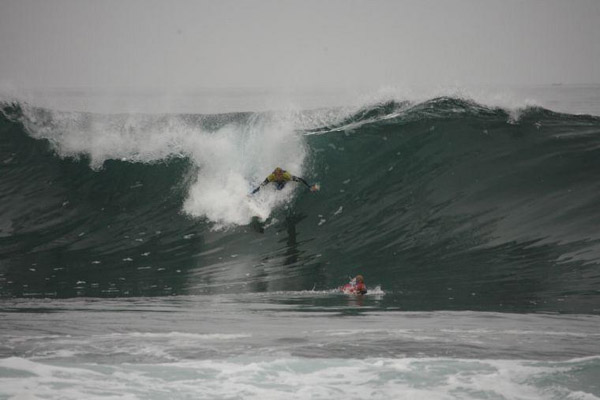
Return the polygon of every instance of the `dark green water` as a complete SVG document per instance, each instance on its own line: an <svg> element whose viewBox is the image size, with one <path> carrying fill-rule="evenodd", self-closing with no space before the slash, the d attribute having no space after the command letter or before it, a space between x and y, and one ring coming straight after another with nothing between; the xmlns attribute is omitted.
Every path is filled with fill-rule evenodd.
<svg viewBox="0 0 600 400"><path fill-rule="evenodd" d="M542 108L529 108L516 113L455 98L439 98L420 103L383 103L347 114L333 110L300 113L286 119L285 139L274 149L277 136L262 135L279 118L271 113L204 115L106 115L52 112L19 104L5 104L0 119L0 297L117 297L269 292L335 289L356 273L364 274L368 288L380 287L385 294L376 307L410 310L550 311L597 314L600 310L600 182L600 118L556 113ZM265 223L250 223L251 214L240 216L242 222L227 219L246 203L245 194L275 166L274 161L323 187L317 195L289 185L284 194L266 188L261 195L272 203ZM224 174L222 192L209 184L231 168L247 187L239 194ZM335 305L339 298L307 298L307 305Z"/></svg>

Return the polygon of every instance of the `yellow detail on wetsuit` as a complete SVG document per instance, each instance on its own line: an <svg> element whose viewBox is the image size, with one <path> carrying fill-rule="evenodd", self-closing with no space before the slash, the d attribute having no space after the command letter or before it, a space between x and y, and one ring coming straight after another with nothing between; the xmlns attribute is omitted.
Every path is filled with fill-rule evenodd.
<svg viewBox="0 0 600 400"><path fill-rule="evenodd" d="M282 175L282 179L278 181L288 181L292 180L292 176L289 172L285 171L284 171ZM267 178L268 182L272 182L277 181L275 174L271 173Z"/></svg>

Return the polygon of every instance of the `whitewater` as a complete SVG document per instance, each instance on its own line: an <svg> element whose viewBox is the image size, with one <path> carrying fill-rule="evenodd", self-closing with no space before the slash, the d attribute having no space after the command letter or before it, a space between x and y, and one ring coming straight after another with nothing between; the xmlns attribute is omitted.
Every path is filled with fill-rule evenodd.
<svg viewBox="0 0 600 400"><path fill-rule="evenodd" d="M1 96L0 112L0 398L104 399L193 398L220 399L361 399L599 399L600 253L600 190L600 87L589 84L521 88L508 94L494 89L412 92L393 90L367 95L320 93L291 98L260 92L261 98L238 92L199 92L167 98L157 93L139 95L131 104L105 93L91 95L71 92ZM316 194L291 181L281 192L267 185L253 197L249 194L277 165L322 187ZM363 274L369 291L365 296L348 296L336 290L355 274Z"/></svg>

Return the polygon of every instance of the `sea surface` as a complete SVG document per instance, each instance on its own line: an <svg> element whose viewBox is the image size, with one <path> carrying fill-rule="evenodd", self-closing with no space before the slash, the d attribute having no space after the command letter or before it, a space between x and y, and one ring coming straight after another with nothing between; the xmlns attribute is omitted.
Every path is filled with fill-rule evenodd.
<svg viewBox="0 0 600 400"><path fill-rule="evenodd" d="M201 90L178 93L62 90L0 95L0 399L600 399L600 85L550 85L512 88L388 89L369 94L327 91L295 93L243 90ZM316 194L292 181L280 192L267 185L254 195L248 195L277 165L322 187ZM337 289L358 273L363 275L369 291L365 296L345 295Z"/></svg>

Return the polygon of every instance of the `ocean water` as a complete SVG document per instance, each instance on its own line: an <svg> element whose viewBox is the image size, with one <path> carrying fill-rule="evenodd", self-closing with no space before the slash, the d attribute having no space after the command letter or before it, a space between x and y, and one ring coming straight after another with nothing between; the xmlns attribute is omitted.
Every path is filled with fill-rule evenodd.
<svg viewBox="0 0 600 400"><path fill-rule="evenodd" d="M167 98L161 93L143 93L108 101L109 94L64 92L2 97L0 124L0 399L200 399L600 399L600 182L600 85L556 85L509 89L487 88L424 92L387 90L374 95L319 93L292 96L232 91L189 93ZM252 197L249 193L277 165L322 186L317 194L291 182L281 192L267 186ZM336 289L360 272L370 290L366 296L343 295Z"/></svg>

